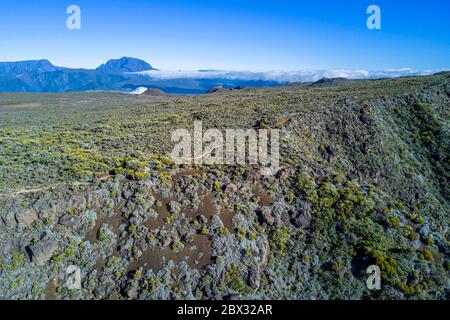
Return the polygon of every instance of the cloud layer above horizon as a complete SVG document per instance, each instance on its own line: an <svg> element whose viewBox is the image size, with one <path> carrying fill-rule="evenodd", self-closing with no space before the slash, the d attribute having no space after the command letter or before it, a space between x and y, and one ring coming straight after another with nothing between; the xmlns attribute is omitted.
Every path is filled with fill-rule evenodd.
<svg viewBox="0 0 450 320"><path fill-rule="evenodd" d="M168 71L154 70L135 73L156 80L191 79L219 79L249 81L271 81L281 83L310 82L315 82L322 78L368 79L391 78L406 76L411 76L428 75L444 70L417 70L409 68L403 68L399 69L376 70L354 69L345 69L289 71L237 71L215 70L183 71Z"/></svg>

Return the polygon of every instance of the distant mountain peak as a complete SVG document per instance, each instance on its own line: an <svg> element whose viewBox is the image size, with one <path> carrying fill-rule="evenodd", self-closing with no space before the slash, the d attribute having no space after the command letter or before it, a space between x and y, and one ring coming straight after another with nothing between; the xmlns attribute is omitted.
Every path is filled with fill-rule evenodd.
<svg viewBox="0 0 450 320"><path fill-rule="evenodd" d="M40 60L32 60L13 62L0 62L0 73L10 73L14 74L21 73L34 72L38 73L51 72L55 71L57 69L50 61L46 59Z"/></svg>
<svg viewBox="0 0 450 320"><path fill-rule="evenodd" d="M150 64L143 60L131 57L123 57L119 59L112 59L98 67L96 70L98 71L112 73L136 72L146 71L151 70L156 70Z"/></svg>

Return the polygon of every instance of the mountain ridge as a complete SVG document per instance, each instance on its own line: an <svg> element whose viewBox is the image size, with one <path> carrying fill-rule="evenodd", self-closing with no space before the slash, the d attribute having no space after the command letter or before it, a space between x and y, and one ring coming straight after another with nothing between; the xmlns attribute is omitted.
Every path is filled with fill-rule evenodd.
<svg viewBox="0 0 450 320"><path fill-rule="evenodd" d="M11 62L0 62L0 92L56 92L114 91L131 92L140 87L153 88L159 89L169 94L199 94L206 93L215 86L222 86L226 88L233 88L237 86L272 86L282 84L278 82L267 80L254 80L226 79L219 76L211 79L195 78L167 79L161 79L149 77L139 73L145 71L159 71L146 61L141 59L125 56L118 59L111 59L94 69L72 68L55 66L48 59Z"/></svg>
<svg viewBox="0 0 450 320"><path fill-rule="evenodd" d="M56 66L46 59L11 62L0 62L0 92L76 92L97 91L132 92L140 87L153 88L159 89L169 94L204 94L215 88L220 87L226 90L238 87L263 87L276 86L299 82L303 84L320 87L346 83L352 79L360 79L355 74L340 78L332 77L336 72L320 72L316 75L323 77L316 79L309 74L300 72L293 80L292 74L287 74L283 77L279 75L272 77L263 72L257 73L221 72L205 75L213 70L202 69L188 77L182 74L173 74L169 77L165 77L165 72L157 69L144 60L125 56L118 59L111 59L94 69L71 68ZM392 71L374 73L373 77L368 75L367 79L377 79L385 77L416 76L423 74L414 70L404 74L392 74ZM154 73L146 73L146 71L158 71Z"/></svg>
<svg viewBox="0 0 450 320"><path fill-rule="evenodd" d="M50 72L58 70L49 60L45 59L39 60L29 60L13 62L0 62L0 73L13 73L34 72Z"/></svg>
<svg viewBox="0 0 450 320"><path fill-rule="evenodd" d="M111 59L97 68L93 69L58 67L53 64L47 59L10 62L0 62L0 92L63 92L86 91L105 91L122 90L125 84L132 82L132 76L124 76L128 72L134 72L154 69L150 64L143 60L129 57L124 57L117 59Z"/></svg>

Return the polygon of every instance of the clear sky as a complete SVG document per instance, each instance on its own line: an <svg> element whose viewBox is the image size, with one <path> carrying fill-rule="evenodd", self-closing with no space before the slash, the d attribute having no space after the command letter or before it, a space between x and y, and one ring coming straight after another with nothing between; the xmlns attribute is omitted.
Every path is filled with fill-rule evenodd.
<svg viewBox="0 0 450 320"><path fill-rule="evenodd" d="M12 61L45 58L59 66L94 68L112 57L131 56L144 59L157 68L168 70L224 69L231 70L298 70L344 68L384 69L409 67L420 69L437 69L450 67L450 1L444 0L409 1L403 0L316 0L310 1L220 0L73 0L69 1L61 0L1 0L0 5L0 61ZM72 4L80 5L82 14L82 29L74 31L66 30L66 8ZM382 30L370 30L366 28L366 8L373 3L381 7Z"/></svg>

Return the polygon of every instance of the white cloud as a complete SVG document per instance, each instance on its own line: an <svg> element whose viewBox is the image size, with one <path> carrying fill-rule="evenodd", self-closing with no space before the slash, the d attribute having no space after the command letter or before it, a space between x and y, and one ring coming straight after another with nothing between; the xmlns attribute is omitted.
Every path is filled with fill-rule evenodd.
<svg viewBox="0 0 450 320"><path fill-rule="evenodd" d="M148 88L144 87L139 87L134 90L135 91L129 92L131 94L138 95L142 94L148 90Z"/></svg>
<svg viewBox="0 0 450 320"><path fill-rule="evenodd" d="M206 71L160 71L154 70L135 73L157 80L186 79L218 79L218 78L230 80L253 81L272 81L282 83L305 82L312 82L324 78L370 79L383 78L390 78L406 76L429 75L443 70L416 70L409 68L401 68L399 69L373 70L357 69L342 69L298 71L225 71L218 70Z"/></svg>

